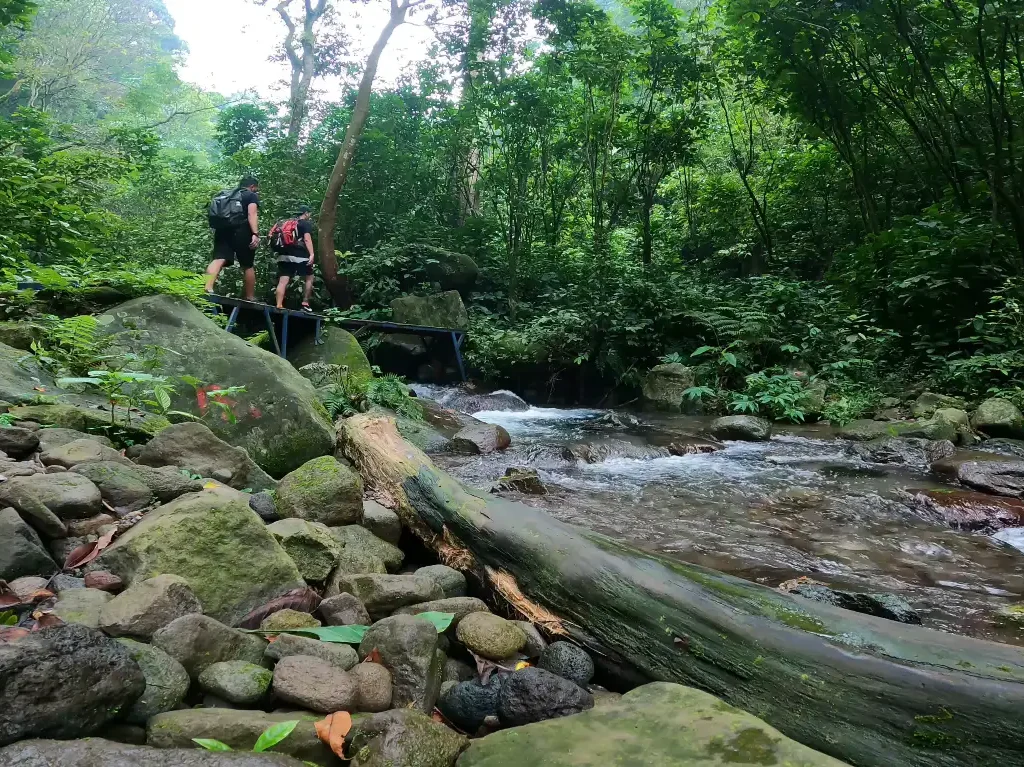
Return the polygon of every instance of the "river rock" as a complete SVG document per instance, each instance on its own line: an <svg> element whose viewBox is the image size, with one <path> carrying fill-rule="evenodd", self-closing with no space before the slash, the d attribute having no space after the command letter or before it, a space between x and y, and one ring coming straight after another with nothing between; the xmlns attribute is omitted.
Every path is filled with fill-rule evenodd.
<svg viewBox="0 0 1024 767"><path fill-rule="evenodd" d="M0 547L0 580L10 581L26 575L50 575L57 571L57 565L49 555L38 535L21 517L13 508L2 508L0 512L0 539L3 543Z"/></svg>
<svg viewBox="0 0 1024 767"><path fill-rule="evenodd" d="M267 645L264 652L264 656L266 660L275 662L287 657L299 655L316 657L342 670L349 670L357 664L359 659L356 650L347 644L322 642L313 638L287 634L280 634L275 641Z"/></svg>
<svg viewBox="0 0 1024 767"><path fill-rule="evenodd" d="M458 291L451 290L443 293L423 297L412 295L401 297L392 301L390 305L395 323L432 327L462 329L468 326L468 314Z"/></svg>
<svg viewBox="0 0 1024 767"><path fill-rule="evenodd" d="M130 723L144 725L152 716L178 708L188 691L190 684L189 676L184 667L164 651L155 646L124 638L117 641L127 649L131 657L139 666L146 679L146 689L125 713L125 720Z"/></svg>
<svg viewBox="0 0 1024 767"><path fill-rule="evenodd" d="M49 580L49 589L57 594L67 590L85 588L84 579L75 577L64 573L58 573Z"/></svg>
<svg viewBox="0 0 1024 767"><path fill-rule="evenodd" d="M116 742L100 738L92 738L87 740L66 741L46 740L30 740L0 749L0 764L27 767L133 767L301 767L301 762L282 754L268 753L219 753L195 748L194 744L174 749L162 749Z"/></svg>
<svg viewBox="0 0 1024 767"><path fill-rule="evenodd" d="M289 355L293 365L305 377L315 381L311 372L301 370L305 366L319 363L346 368L346 374L351 381L367 381L373 377L371 366L358 340L349 332L339 327L328 325L322 329L318 338L311 334L296 344Z"/></svg>
<svg viewBox="0 0 1024 767"><path fill-rule="evenodd" d="M386 667L381 664L372 662L355 663L350 672L357 682L357 690L356 711L374 713L388 710L391 706L393 691L393 677Z"/></svg>
<svg viewBox="0 0 1024 767"><path fill-rule="evenodd" d="M244 707L253 707L263 700L269 690L274 674L266 668L244 661L225 661L211 664L198 676L198 683L203 690L220 698Z"/></svg>
<svg viewBox="0 0 1024 767"><path fill-rule="evenodd" d="M363 574L387 574L387 569L381 559L365 551L354 548L341 548L338 564L326 584L324 593L329 597L344 592L345 579L350 575Z"/></svg>
<svg viewBox="0 0 1024 767"><path fill-rule="evenodd" d="M441 587L445 598L465 596L467 588L466 578L461 572L445 565L433 565L419 568L414 574L435 580Z"/></svg>
<svg viewBox="0 0 1024 767"><path fill-rule="evenodd" d="M818 583L806 578L798 578L779 585L781 590L818 602L829 604L856 612L862 613L903 623L920 624L922 619L905 599L891 594L870 594L850 592L832 588L824 584Z"/></svg>
<svg viewBox="0 0 1024 767"><path fill-rule="evenodd" d="M84 432L109 430L112 419L108 402L88 396L73 395L74 403L70 402L25 405L9 409L9 414L19 422L31 422ZM124 438L144 442L171 424L165 417L132 409L130 423L126 408L117 406L114 418Z"/></svg>
<svg viewBox="0 0 1024 767"><path fill-rule="evenodd" d="M589 692L573 682L540 668L530 667L509 674L502 687L499 697L498 717L505 727L514 727L578 713L593 707L593 697Z"/></svg>
<svg viewBox="0 0 1024 767"><path fill-rule="evenodd" d="M956 451L953 443L947 440L935 441L913 438L885 436L861 443L852 443L849 447L849 451L861 460L872 463L891 464L903 464L924 467L929 466L934 462L953 455Z"/></svg>
<svg viewBox="0 0 1024 767"><path fill-rule="evenodd" d="M153 503L153 495L148 485L138 476L133 467L117 462L104 462L81 463L73 468L73 472L85 477L98 487L104 501L122 513L144 509Z"/></svg>
<svg viewBox="0 0 1024 767"><path fill-rule="evenodd" d="M523 632L527 638L527 642L521 651L528 658L538 658L548 645L546 640L534 624L528 621L513 621Z"/></svg>
<svg viewBox="0 0 1024 767"><path fill-rule="evenodd" d="M667 457L673 453L669 448L649 444L635 439L608 438L598 441L572 444L565 447L562 452L562 457L568 461L580 461L590 464L600 463L611 459L622 458L633 460L651 460Z"/></svg>
<svg viewBox="0 0 1024 767"><path fill-rule="evenodd" d="M218 740L240 751L250 751L264 730L280 722L299 720L298 724L291 734L272 749L284 760L283 754L324 767L334 767L340 763L327 746L320 741L315 730L313 717L307 714L285 713L266 713L262 711L221 708L195 708L164 713L152 718L147 724L147 744L160 749L193 749L193 753L208 753L195 749L194 738ZM166 767L178 767L176 762L168 762ZM289 760L287 764L298 767L298 763ZM165 753L183 753L178 750Z"/></svg>
<svg viewBox="0 0 1024 767"><path fill-rule="evenodd" d="M194 681L208 667L217 662L237 660L260 664L268 642L260 637L231 628L206 615L188 614L176 619L154 633L152 641L155 646L163 650L181 663Z"/></svg>
<svg viewBox="0 0 1024 767"><path fill-rule="evenodd" d="M368 613L362 602L352 594L342 593L324 600L318 606L318 613L322 618L325 624L331 626L358 625L369 625L371 621Z"/></svg>
<svg viewBox="0 0 1024 767"><path fill-rule="evenodd" d="M480 680L462 681L451 686L438 701L437 708L446 719L462 731L473 734L481 728L488 717L497 717L500 693L507 676L495 674L490 677L487 684L482 684Z"/></svg>
<svg viewBox="0 0 1024 767"><path fill-rule="evenodd" d="M466 616L459 622L456 633L458 640L469 649L482 657L497 661L512 657L526 645L526 635L512 622L488 612L475 612Z"/></svg>
<svg viewBox="0 0 1024 767"><path fill-rule="evenodd" d="M79 624L94 629L99 628L103 607L113 599L112 595L104 591L88 587L80 589L68 590L59 595L52 612L66 623Z"/></svg>
<svg viewBox="0 0 1024 767"><path fill-rule="evenodd" d="M516 767L535 764L547 767L578 767L582 765L629 765L633 767L725 767L736 765L790 765L804 767L844 767L844 763L792 741L754 716L733 707L707 693L671 683L659 682L638 687L613 703L572 716L494 733L473 741L458 760L457 767Z"/></svg>
<svg viewBox="0 0 1024 767"><path fill-rule="evenodd" d="M971 445L978 441L978 437L972 429L968 413L962 409L952 408L939 408L933 415L932 420L940 424L945 423L955 429L956 433L955 442L961 445Z"/></svg>
<svg viewBox="0 0 1024 767"><path fill-rule="evenodd" d="M468 388L460 388L446 394L441 403L446 407L453 408L461 413L470 414L489 411L512 412L524 412L529 410L529 404L515 393L505 390L500 390L489 393L480 393ZM467 426L481 423L478 419L473 419Z"/></svg>
<svg viewBox="0 0 1024 767"><path fill-rule="evenodd" d="M170 573L186 578L207 614L231 625L254 609L277 597L305 585L295 565L269 532L256 514L249 509L246 496L225 487L182 496L146 515L141 522L124 533L97 558L96 563L132 583L156 573Z"/></svg>
<svg viewBox="0 0 1024 767"><path fill-rule="evenodd" d="M79 537L100 536L116 525L118 520L112 514L102 513L85 519L79 520L68 520L67 525L68 533L70 537Z"/></svg>
<svg viewBox="0 0 1024 767"><path fill-rule="evenodd" d="M42 474L13 478L4 483L5 490L10 493L31 495L61 520L82 519L97 515L102 509L102 499L99 489L90 481L84 477L73 473L67 473L58 475Z"/></svg>
<svg viewBox="0 0 1024 767"><path fill-rule="evenodd" d="M398 545L402 531L402 525L398 515L394 512L373 501L367 500L363 502L363 516L361 524L378 538L394 545Z"/></svg>
<svg viewBox="0 0 1024 767"><path fill-rule="evenodd" d="M277 514L283 518L298 518L331 526L361 523L363 510L362 483L358 474L331 456L324 456L310 461L285 476L278 485L276 492Z"/></svg>
<svg viewBox="0 0 1024 767"><path fill-rule="evenodd" d="M924 419L931 418L938 409L953 408L963 410L967 408L967 403L960 398L929 392L923 392L914 402L911 407L912 414L915 418Z"/></svg>
<svg viewBox="0 0 1024 767"><path fill-rule="evenodd" d="M506 430L499 425L482 423L464 428L454 436L449 444L449 450L455 453L467 455L484 455L505 450L511 445L511 438Z"/></svg>
<svg viewBox="0 0 1024 767"><path fill-rule="evenodd" d="M365 657L375 649L379 652L382 663L392 674L392 706L396 708L414 707L428 713L432 710L438 696L445 662L444 654L438 651L439 638L435 627L428 621L405 615L398 615L377 621L367 632L359 646L359 654Z"/></svg>
<svg viewBox="0 0 1024 767"><path fill-rule="evenodd" d="M28 429L10 426L0 426L0 451L17 460L25 458L33 454L39 446L40 439L37 433Z"/></svg>
<svg viewBox="0 0 1024 767"><path fill-rule="evenodd" d="M273 677L273 692L279 699L304 709L325 714L354 709L358 687L355 677L320 658L299 655L283 657L276 665Z"/></svg>
<svg viewBox="0 0 1024 767"><path fill-rule="evenodd" d="M424 397L417 397L417 402L420 406L426 423L448 440L465 427L479 423L479 420L467 414L446 406L432 399Z"/></svg>
<svg viewBox="0 0 1024 767"><path fill-rule="evenodd" d="M979 451L988 452L1012 458L1018 458L1024 460L1024 440L1009 439L1003 438L995 438L986 440L977 445L975 449Z"/></svg>
<svg viewBox="0 0 1024 767"><path fill-rule="evenodd" d="M395 710L375 714L359 721L351 735L354 757L350 767L453 767L456 759L467 743L466 737L435 721L430 716L415 710Z"/></svg>
<svg viewBox="0 0 1024 767"><path fill-rule="evenodd" d="M286 631L307 628L320 628L322 624L315 618L311 614L291 609L281 609L264 618L260 626L261 631Z"/></svg>
<svg viewBox="0 0 1024 767"><path fill-rule="evenodd" d="M451 627L456 628L463 618L473 613L482 612L489 612L487 605L480 599L473 597L453 597L407 606L396 610L395 614L415 615L420 613L431 612L450 613L454 615Z"/></svg>
<svg viewBox="0 0 1024 767"><path fill-rule="evenodd" d="M1024 439L1024 414L1010 401L998 398L990 398L980 404L972 419L972 425L975 430L991 437L1000 437L1018 439Z"/></svg>
<svg viewBox="0 0 1024 767"><path fill-rule="evenodd" d="M386 569L391 572L397 571L401 567L404 560L404 554L399 548L375 536L367 529L357 524L338 527L331 527L330 531L346 553L350 555L375 557L384 563Z"/></svg>
<svg viewBox="0 0 1024 767"><path fill-rule="evenodd" d="M1024 500L961 489L940 490L928 489L912 490L900 493L901 500L915 513L933 522L944 524L957 529L990 533L1003 528L1024 526Z"/></svg>
<svg viewBox="0 0 1024 767"><path fill-rule="evenodd" d="M45 466L57 466L70 469L77 465L86 463L99 462L128 463L127 459L116 450L92 439L86 438L72 441L50 449L40 455L40 459Z"/></svg>
<svg viewBox="0 0 1024 767"><path fill-rule="evenodd" d="M540 655L538 666L582 686L589 684L593 677L595 672L594 662L588 653L577 645L564 641L556 641L547 647Z"/></svg>
<svg viewBox="0 0 1024 767"><path fill-rule="evenodd" d="M110 636L127 636L150 640L155 632L184 615L202 613L202 606L186 579L176 575L164 574L135 583L104 606L100 616L100 627Z"/></svg>
<svg viewBox="0 0 1024 767"><path fill-rule="evenodd" d="M495 493L506 492L516 492L531 495L545 495L547 490L535 469L512 467L506 470L505 474L490 491Z"/></svg>
<svg viewBox="0 0 1024 767"><path fill-rule="evenodd" d="M66 625L41 630L15 640L0 643L0 746L31 737L75 738L88 736L135 702L145 690L146 680L138 665L122 645L83 625Z"/></svg>
<svg viewBox="0 0 1024 767"><path fill-rule="evenodd" d="M269 524L267 529L281 545L296 565L300 574L306 581L321 582L327 578L337 564L340 556L341 546L325 525L296 518L288 518Z"/></svg>
<svg viewBox="0 0 1024 767"><path fill-rule="evenodd" d="M248 502L251 509L256 512L265 523L269 524L279 520L280 518L277 512L274 496L267 492L260 492L251 494Z"/></svg>
<svg viewBox="0 0 1024 767"><path fill-rule="evenodd" d="M92 434L72 429L54 427L38 431L39 441L39 451L45 452L77 440L88 439L110 448L114 447L112 441L104 435Z"/></svg>
<svg viewBox="0 0 1024 767"><path fill-rule="evenodd" d="M166 429L143 447L138 459L139 464L154 467L177 467L203 477L213 477L236 489L265 490L274 486L273 479L257 465L245 449L232 446L217 436L206 424L195 422L184 422Z"/></svg>
<svg viewBox="0 0 1024 767"><path fill-rule="evenodd" d="M642 384L642 394L645 405L653 409L675 412L679 412L686 409L686 398L683 392L694 386L694 374L692 369L680 363L669 363L656 366L649 371Z"/></svg>
<svg viewBox="0 0 1024 767"><path fill-rule="evenodd" d="M970 487L994 494L1019 498L1024 497L1024 461L1008 462L985 461L963 463L958 467L957 476L960 482Z"/></svg>
<svg viewBox="0 0 1024 767"><path fill-rule="evenodd" d="M124 584L121 578L105 570L95 570L91 569L84 575L84 584L86 588L100 590L108 593L112 595L120 593L124 588Z"/></svg>
<svg viewBox="0 0 1024 767"><path fill-rule="evenodd" d="M956 481L961 466L967 463L1014 463L1018 459L1001 454L971 449L958 449L953 455L934 462L930 468L932 473L948 480Z"/></svg>
<svg viewBox="0 0 1024 767"><path fill-rule="evenodd" d="M772 431L772 424L765 419L746 415L735 415L716 418L710 425L711 434L717 439L724 440L765 441L770 439Z"/></svg>

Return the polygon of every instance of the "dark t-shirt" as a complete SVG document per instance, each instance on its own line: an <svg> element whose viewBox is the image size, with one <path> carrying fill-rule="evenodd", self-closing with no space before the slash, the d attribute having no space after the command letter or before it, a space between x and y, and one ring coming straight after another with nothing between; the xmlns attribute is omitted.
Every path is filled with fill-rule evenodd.
<svg viewBox="0 0 1024 767"><path fill-rule="evenodd" d="M245 221L239 225L239 229L252 233L248 220L249 204L256 204L258 209L260 203L258 194L247 189L241 189L241 201L243 213L245 217Z"/></svg>
<svg viewBox="0 0 1024 767"><path fill-rule="evenodd" d="M302 261L308 261L309 255L305 243L305 235L312 235L313 231L311 220L299 219L297 223L297 231L295 244L290 247L287 255L287 260L295 262Z"/></svg>

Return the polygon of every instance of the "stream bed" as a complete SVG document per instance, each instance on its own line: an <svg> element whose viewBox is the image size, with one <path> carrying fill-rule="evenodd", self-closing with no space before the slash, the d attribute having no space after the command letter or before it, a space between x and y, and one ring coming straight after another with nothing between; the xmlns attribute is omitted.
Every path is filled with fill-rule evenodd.
<svg viewBox="0 0 1024 767"><path fill-rule="evenodd" d="M482 456L436 455L435 462L468 485L487 490L510 467L536 468L549 494L517 497L561 519L687 562L703 565L771 586L804 575L834 587L863 592L886 592L901 595L918 611L925 626L1024 646L1024 631L996 620L999 609L1024 599L1024 552L1024 528L1003 529L994 536L957 530L921 519L898 499L901 489L944 488L922 468L864 463L848 452L849 443L834 437L830 426L778 426L770 443L728 442L718 452L677 456L665 455L664 445L680 435L700 435L711 418L643 414L644 430L593 428L602 411L532 408L523 412L485 411L473 413L478 419L506 427L513 441L509 451ZM597 447L609 456L592 464L565 457L565 448L583 443ZM423 390L421 395L438 397L438 390Z"/></svg>

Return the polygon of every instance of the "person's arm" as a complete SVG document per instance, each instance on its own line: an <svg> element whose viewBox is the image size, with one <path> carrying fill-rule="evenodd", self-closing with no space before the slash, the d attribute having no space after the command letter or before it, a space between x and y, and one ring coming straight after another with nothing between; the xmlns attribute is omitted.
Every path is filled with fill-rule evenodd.
<svg viewBox="0 0 1024 767"><path fill-rule="evenodd" d="M309 260L308 262L311 267L314 263L315 257L313 242L312 237L310 233L306 233L304 236L304 242L307 250L309 254Z"/></svg>
<svg viewBox="0 0 1024 767"><path fill-rule="evenodd" d="M252 238L251 245L253 248L258 247L259 243L258 206L256 203L250 203L248 207L247 215L249 227L252 234Z"/></svg>

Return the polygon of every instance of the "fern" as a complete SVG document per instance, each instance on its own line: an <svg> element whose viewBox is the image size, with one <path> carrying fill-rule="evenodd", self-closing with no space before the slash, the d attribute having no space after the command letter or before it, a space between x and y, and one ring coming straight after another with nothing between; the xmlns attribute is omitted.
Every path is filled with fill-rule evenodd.
<svg viewBox="0 0 1024 767"><path fill-rule="evenodd" d="M46 327L46 336L42 343L32 343L32 350L39 362L57 375L82 376L99 366L112 342L112 338L99 335L99 322L96 317L84 315L61 319L50 317Z"/></svg>
<svg viewBox="0 0 1024 767"><path fill-rule="evenodd" d="M414 398L410 397L409 389L401 378L392 374L387 374L381 377L373 379L367 384L366 398L369 403L390 409L403 416L417 420L423 420L422 408Z"/></svg>

